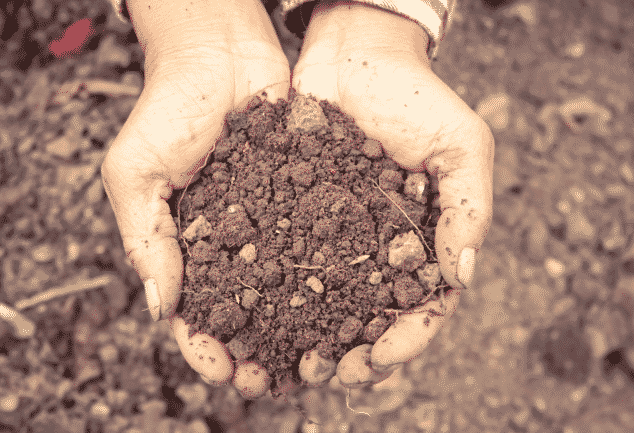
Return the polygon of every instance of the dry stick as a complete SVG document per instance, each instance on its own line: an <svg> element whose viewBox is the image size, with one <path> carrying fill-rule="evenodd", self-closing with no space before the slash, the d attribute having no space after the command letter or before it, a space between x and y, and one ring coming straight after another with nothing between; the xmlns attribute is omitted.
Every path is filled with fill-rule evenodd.
<svg viewBox="0 0 634 433"><path fill-rule="evenodd" d="M389 195L372 179L371 180L375 186L377 188L399 209L415 229L420 237L422 241L430 252L432 251L430 247L427 244L424 238L422 233L415 223L413 222L407 214Z"/></svg>
<svg viewBox="0 0 634 433"><path fill-rule="evenodd" d="M323 266L310 266L298 265L294 265L295 268L310 269L314 270L315 269L324 269Z"/></svg>
<svg viewBox="0 0 634 433"><path fill-rule="evenodd" d="M3 303L0 303L0 318L6 320L12 326L15 336L19 338L28 338L34 335L36 326L35 323L19 312L15 309Z"/></svg>
<svg viewBox="0 0 634 433"><path fill-rule="evenodd" d="M371 415L369 413L361 411L358 411L349 406L349 400L351 392L351 390L352 389L348 388L346 396L346 405L349 410L356 414L363 414L369 416L367 417L371 417Z"/></svg>
<svg viewBox="0 0 634 433"><path fill-rule="evenodd" d="M244 286L248 288L253 290L254 291L261 297L263 297L263 295L257 290L256 289L240 280L240 278L237 278L238 281Z"/></svg>
<svg viewBox="0 0 634 433"><path fill-rule="evenodd" d="M41 303L49 301L53 299L82 291L101 287L110 284L113 280L110 275L105 275L89 280L82 280L63 287L54 288L42 293L38 294L31 298L18 301L15 305L15 308L19 311L26 309Z"/></svg>

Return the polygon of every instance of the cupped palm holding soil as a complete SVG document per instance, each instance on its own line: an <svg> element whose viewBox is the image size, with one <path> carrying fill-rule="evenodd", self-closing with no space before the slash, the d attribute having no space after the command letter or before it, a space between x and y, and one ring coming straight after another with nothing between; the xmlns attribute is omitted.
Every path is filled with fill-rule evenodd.
<svg viewBox="0 0 634 433"><path fill-rule="evenodd" d="M183 263L178 241L179 231L167 202L173 190L187 186L193 174L204 166L216 143L228 134L222 124L228 112L247 108L252 96L264 93L271 103L288 96L291 75L269 19L259 1L214 2L174 14L159 2L129 2L132 19L146 54L146 85L140 100L110 150L102 168L104 184L113 205L126 251L146 285L149 306L154 319L168 318L185 359L209 383L216 385L232 382L246 399L264 395L271 381L265 368L249 360L235 365L228 350L218 339L199 333L192 336L188 325L176 312L181 290ZM436 229L435 249L444 280L455 289L468 288L473 276L475 252L484 240L491 218L493 141L487 127L431 70L423 48L427 46L426 34L412 22L385 11L363 5L317 6L306 35L303 50L292 77L293 87L301 94L309 94L328 101L352 117L368 137L378 140L388 156L404 168L416 171L426 170L438 176L442 212ZM338 378L348 387L383 380L389 373L389 366L408 361L420 354L458 304L459 289L447 292L445 315L438 315L440 301L429 302L415 314L400 314L395 323L380 336L375 346L364 345L342 358L337 369ZM161 18L171 17L167 28ZM313 384L314 377L301 377Z"/></svg>

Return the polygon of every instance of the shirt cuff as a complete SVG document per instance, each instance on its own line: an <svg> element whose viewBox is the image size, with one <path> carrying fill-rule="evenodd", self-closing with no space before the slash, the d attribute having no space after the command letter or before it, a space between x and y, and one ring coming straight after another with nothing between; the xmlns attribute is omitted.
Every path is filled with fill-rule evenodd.
<svg viewBox="0 0 634 433"><path fill-rule="evenodd" d="M428 47L427 54L430 59L436 59L439 47L450 25L456 2L456 0L355 0L355 1L372 5L404 16L412 20L424 29L429 36L430 43ZM288 13L303 4L315 0L281 0L282 17L285 21Z"/></svg>

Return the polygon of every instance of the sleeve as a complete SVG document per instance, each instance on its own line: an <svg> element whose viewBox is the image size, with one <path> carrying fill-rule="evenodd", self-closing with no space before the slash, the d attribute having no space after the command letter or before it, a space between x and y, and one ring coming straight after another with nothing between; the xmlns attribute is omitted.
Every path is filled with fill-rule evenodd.
<svg viewBox="0 0 634 433"><path fill-rule="evenodd" d="M356 1L373 5L396 13L412 20L424 29L429 36L430 42L428 47L427 54L430 59L436 58L440 44L449 28L457 0L354 0ZM282 17L286 21L287 14L301 5L315 0L281 0Z"/></svg>
<svg viewBox="0 0 634 433"><path fill-rule="evenodd" d="M424 29L429 36L430 42L426 53L430 59L435 59L441 42L450 26L457 0L354 0L359 2L373 5L402 15L412 20ZM280 0L282 18L285 22L288 13L296 9L303 4L315 1L316 0ZM126 5L125 0L109 0L118 18L124 21L129 21L129 16Z"/></svg>

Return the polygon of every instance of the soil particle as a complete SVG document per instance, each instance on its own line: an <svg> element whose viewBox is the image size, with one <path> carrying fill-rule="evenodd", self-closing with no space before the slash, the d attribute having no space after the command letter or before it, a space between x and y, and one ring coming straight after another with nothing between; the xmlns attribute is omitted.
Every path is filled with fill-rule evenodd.
<svg viewBox="0 0 634 433"><path fill-rule="evenodd" d="M213 305L211 308L208 318L209 327L216 333L223 333L227 334L232 333L239 329L243 328L246 324L247 318L247 314L234 302L230 301L226 301Z"/></svg>
<svg viewBox="0 0 634 433"><path fill-rule="evenodd" d="M359 332L363 329L363 324L360 320L355 317L350 316L345 319L340 328L338 334L339 341L343 343L351 343L357 336Z"/></svg>
<svg viewBox="0 0 634 433"><path fill-rule="evenodd" d="M408 233L397 236L390 242L388 260L390 265L394 268L402 268L408 272L413 271L420 266L424 265L426 258L426 253L420 240L413 230L408 232Z"/></svg>
<svg viewBox="0 0 634 433"><path fill-rule="evenodd" d="M399 307L403 309L407 309L415 305L424 298L425 289L408 275L404 275L397 278L394 284L394 296L397 300Z"/></svg>
<svg viewBox="0 0 634 433"><path fill-rule="evenodd" d="M230 133L219 141L199 179L171 198L172 214L179 215L183 235L179 239L185 263L184 292L178 311L190 326L190 335L200 332L211 334L227 346L234 360L254 361L263 366L271 377L272 395L280 395L279 385L287 378L299 380L299 362L305 352L314 349L320 358L338 363L346 352L365 342L374 342L396 318L383 310L411 307L431 293L446 287L442 278L436 281L432 268L427 269L438 218L432 211L435 194L424 186L430 184L427 173L409 174L390 159L383 158L380 143L368 139L351 119L327 102L292 94L290 101L280 100L275 104L259 100L245 113L228 113L226 120ZM425 237L424 245L419 236L421 231Z"/></svg>
<svg viewBox="0 0 634 433"><path fill-rule="evenodd" d="M384 318L379 316L372 319L368 325L364 329L363 337L366 342L375 343L382 334L386 331L389 326L389 322Z"/></svg>

